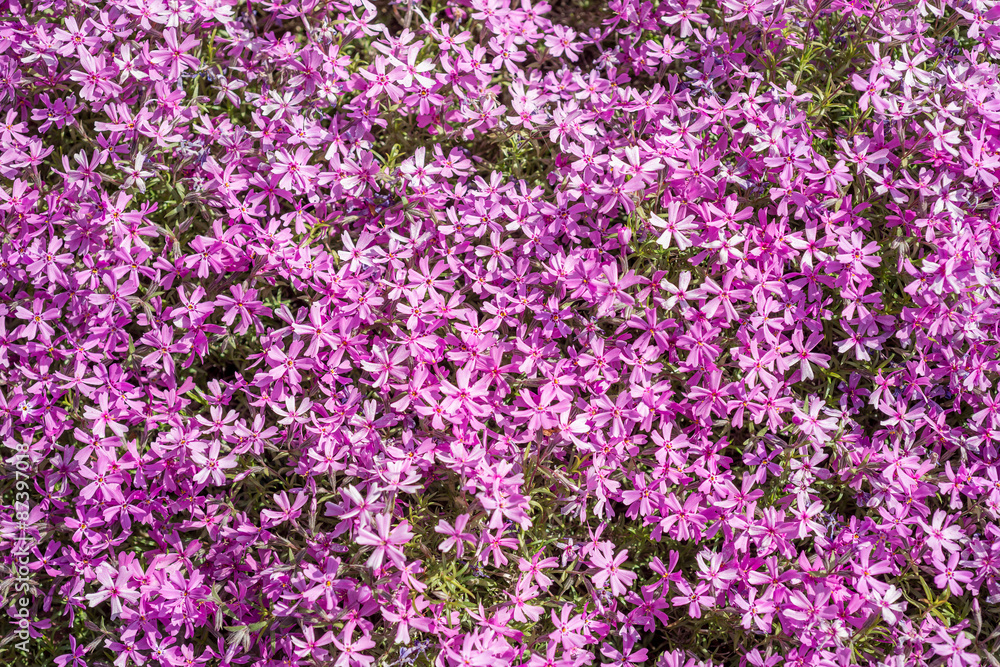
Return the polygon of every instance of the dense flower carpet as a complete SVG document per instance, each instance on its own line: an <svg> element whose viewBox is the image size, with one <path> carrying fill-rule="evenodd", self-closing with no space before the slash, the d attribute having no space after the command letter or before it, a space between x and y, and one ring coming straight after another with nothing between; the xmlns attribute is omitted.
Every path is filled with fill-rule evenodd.
<svg viewBox="0 0 1000 667"><path fill-rule="evenodd" d="M0 663L14 667L217 667L742 666L1000 666L1000 203L1000 5L980 0L406 0L371 3L366 0L2 0L0 16L0 482Z"/></svg>

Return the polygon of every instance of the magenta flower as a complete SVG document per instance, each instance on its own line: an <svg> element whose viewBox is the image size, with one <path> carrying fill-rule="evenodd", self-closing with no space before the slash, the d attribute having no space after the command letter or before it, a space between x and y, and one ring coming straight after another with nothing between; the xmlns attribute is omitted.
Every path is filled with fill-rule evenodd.
<svg viewBox="0 0 1000 667"><path fill-rule="evenodd" d="M441 520L435 529L436 532L446 535L446 539L442 541L438 548L443 552L449 552L453 546L456 550L456 554L460 559L464 552L465 543L475 544L476 540L475 534L464 532L471 516L467 514L462 514L457 517L453 526L447 521Z"/></svg>
<svg viewBox="0 0 1000 667"><path fill-rule="evenodd" d="M753 626L763 632L769 631L773 614L777 608L773 602L766 598L758 598L756 589L751 588L746 599L741 595L737 594L734 599L736 606L743 611L742 618L742 627L749 630Z"/></svg>
<svg viewBox="0 0 1000 667"><path fill-rule="evenodd" d="M107 600L111 603L112 620L119 617L123 609L123 604L129 604L137 602L140 597L139 591L129 585L132 574L126 567L116 571L110 567L100 567L96 569L96 576L101 585L99 590L86 596L89 606L93 607Z"/></svg>
<svg viewBox="0 0 1000 667"><path fill-rule="evenodd" d="M404 560L403 550L398 547L409 542L413 535L405 521L394 527L391 526L392 518L384 514L376 514L374 518L375 526L375 533L363 526L358 531L356 540L360 545L376 547L366 562L369 567L379 569L387 558L397 567L402 567Z"/></svg>
<svg viewBox="0 0 1000 667"><path fill-rule="evenodd" d="M167 75L172 79L177 79L185 70L197 68L201 61L187 53L201 42L195 35L189 34L179 43L176 28L171 27L163 30L163 37L166 48L154 50L149 53L149 58L151 62L167 69Z"/></svg>
<svg viewBox="0 0 1000 667"><path fill-rule="evenodd" d="M548 635L551 641L561 645L564 650L570 650L584 645L586 640L582 631L585 625L584 619L578 615L574 615L572 605L564 604L558 617L555 610L551 610L551 620L556 629Z"/></svg>
<svg viewBox="0 0 1000 667"><path fill-rule="evenodd" d="M375 642L363 635L355 640L350 639L353 632L345 631L340 639L335 638L331 641L340 653L338 657L334 663L335 667L366 667L374 662L375 658L361 652L376 646Z"/></svg>
<svg viewBox="0 0 1000 667"><path fill-rule="evenodd" d="M959 564L959 553L950 553L947 563L934 562L939 572L934 579L935 584L940 589L949 589L952 595L959 596L963 594L963 584L968 585L971 581L973 577L972 573L956 569Z"/></svg>
<svg viewBox="0 0 1000 667"><path fill-rule="evenodd" d="M948 518L947 513L941 510L936 510L933 516L930 526L921 519L916 520L926 534L925 543L931 550L936 562L944 562L943 549L947 549L951 554L959 553L959 543L964 537L960 528L955 525L946 525Z"/></svg>
<svg viewBox="0 0 1000 667"><path fill-rule="evenodd" d="M621 567L628 555L628 549L621 550L617 555L613 555L613 545L604 541L600 550L593 553L590 557L591 564L599 570L593 576L594 584L599 587L608 584L614 596L623 596L636 578L635 574Z"/></svg>
<svg viewBox="0 0 1000 667"><path fill-rule="evenodd" d="M390 60L378 55L374 61L374 72L367 70L360 71L361 76L368 80L371 84L364 95L370 99L385 93L393 102L398 102L402 97L402 88L395 83L408 75L401 63L395 64ZM386 65L393 65L393 70L386 72Z"/></svg>

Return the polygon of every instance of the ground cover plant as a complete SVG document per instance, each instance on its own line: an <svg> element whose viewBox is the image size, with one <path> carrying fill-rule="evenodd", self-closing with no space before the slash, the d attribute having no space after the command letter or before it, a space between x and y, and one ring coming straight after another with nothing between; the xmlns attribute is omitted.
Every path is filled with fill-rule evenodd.
<svg viewBox="0 0 1000 667"><path fill-rule="evenodd" d="M1000 400L998 396L1000 108L1000 7L978 1L760 0L485 0L457 1L3 0L0 16L0 477L0 661L5 665L445 667L625 665L691 666L1000 665Z"/></svg>

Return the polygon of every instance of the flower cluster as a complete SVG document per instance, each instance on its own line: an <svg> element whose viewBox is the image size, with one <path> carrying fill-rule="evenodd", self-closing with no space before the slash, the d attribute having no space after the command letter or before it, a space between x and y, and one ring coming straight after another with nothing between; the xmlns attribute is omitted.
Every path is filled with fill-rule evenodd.
<svg viewBox="0 0 1000 667"><path fill-rule="evenodd" d="M469 666L577 667L588 664L811 666L994 665L1000 648L1000 205L1000 7L989 0L660 0L255 1L117 0L96 6L53 0L6 0L0 35L0 441L31 462L30 512L5 469L0 527L3 572L18 570L9 547L26 537L33 543L28 591L0 582L9 618L30 598L31 665ZM11 640L0 646L5 665L25 659Z"/></svg>

